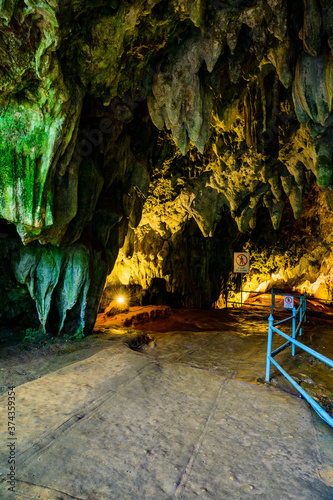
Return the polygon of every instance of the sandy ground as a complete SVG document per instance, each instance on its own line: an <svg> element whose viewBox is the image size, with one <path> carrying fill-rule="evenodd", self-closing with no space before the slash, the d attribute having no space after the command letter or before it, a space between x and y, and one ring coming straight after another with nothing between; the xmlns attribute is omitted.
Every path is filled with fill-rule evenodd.
<svg viewBox="0 0 333 500"><path fill-rule="evenodd" d="M1 348L0 451L0 498L35 499L166 499L170 498L263 499L333 499L333 432L283 380L276 372L272 371L274 385L269 387L261 383L264 375L267 331L267 313L234 310L227 314L220 311L176 311L172 316L143 325L128 329L100 317L94 337L78 342L59 342L26 346L12 344ZM280 360L306 384L320 400L333 394L333 373L298 353L292 361L282 354ZM302 340L332 359L333 349L332 323L310 318ZM8 491L8 440L7 388L15 384L15 437L15 495Z"/></svg>

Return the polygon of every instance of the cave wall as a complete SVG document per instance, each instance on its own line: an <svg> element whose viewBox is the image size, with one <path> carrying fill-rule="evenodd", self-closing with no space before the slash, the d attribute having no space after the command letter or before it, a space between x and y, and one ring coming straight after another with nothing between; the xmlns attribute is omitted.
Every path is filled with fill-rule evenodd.
<svg viewBox="0 0 333 500"><path fill-rule="evenodd" d="M104 308L117 289L129 289L129 301L133 304L167 304L175 307L208 308L216 301L221 291L221 285L228 280L228 274L232 265L231 248L232 236L229 231L233 225L230 216L220 222L212 239L204 237L196 222L183 208L169 202L163 205L159 205L155 210L145 213L137 229L131 229L125 238L125 245L121 248L113 270L107 281L103 303ZM136 286L140 286L141 294L136 293Z"/></svg>
<svg viewBox="0 0 333 500"><path fill-rule="evenodd" d="M104 284L122 248L114 273L120 283L123 278L149 291L153 279L164 279L165 293L171 293L183 305L207 307L216 300L231 266L230 254L237 235L255 229L257 212L267 211L272 230L277 232L282 220L292 225L288 207L297 221L302 215L303 199L317 185L316 203L333 209L332 176L333 3L328 0L198 0L191 2L180 0L77 1L5 0L0 5L0 196L1 260L20 290L28 290L44 329L59 332L67 328L90 331L94 323ZM20 296L14 294L2 318L12 317Z"/></svg>
<svg viewBox="0 0 333 500"><path fill-rule="evenodd" d="M294 220L291 207L286 206L279 230L272 233L269 228L265 214L261 213L261 225L240 236L237 244L247 249L251 255L251 273L245 277L245 287L249 290L267 291L274 287L306 293L310 296L327 301L325 305L333 303L333 220L331 211L328 209L324 194L314 185L309 194L304 197L302 213L298 220Z"/></svg>
<svg viewBox="0 0 333 500"><path fill-rule="evenodd" d="M195 221L185 211L177 213L179 224L172 226L169 220L177 220L173 213L178 211L174 203L161 203L144 214L138 227L127 236L124 247L120 249L113 271L108 277L101 305L103 310L115 294L128 289L129 300L134 304L154 303L158 296L166 303L178 307L225 307L227 289L229 301L240 302L240 275L233 273L233 251L246 251L250 253L250 273L243 276L243 290L265 292L275 288L302 293L306 292L310 296L327 301L322 303L333 304L333 217L322 191L314 184L308 193L304 195L302 212L299 218L295 220L292 205L286 200L279 229L273 230L269 210L263 206L258 209L255 225L250 225L245 232L239 232L235 221L228 210L223 213L212 237L204 238ZM191 259L196 260L197 266L192 266ZM163 286L168 293L160 294ZM249 294L243 294L244 301Z"/></svg>

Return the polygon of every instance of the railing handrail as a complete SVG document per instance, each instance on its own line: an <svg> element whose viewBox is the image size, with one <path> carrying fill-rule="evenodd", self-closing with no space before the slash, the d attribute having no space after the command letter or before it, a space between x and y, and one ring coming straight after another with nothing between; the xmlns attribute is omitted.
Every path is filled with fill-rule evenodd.
<svg viewBox="0 0 333 500"><path fill-rule="evenodd" d="M276 326L285 322L293 318L293 315L277 322L275 325Z"/></svg>
<svg viewBox="0 0 333 500"><path fill-rule="evenodd" d="M272 290L273 290L275 289L273 289L269 291L263 291L265 292L250 290L242 290L243 293L247 293L261 295L270 295ZM277 291L277 292L274 291L275 296L276 295L287 296L292 296L297 298L304 297L304 295L297 295L293 293L295 292L281 292ZM326 301L329 299L314 299L314 298L310 300L322 300ZM234 290L230 290L231 291L235 291L233 292L238 293Z"/></svg>
<svg viewBox="0 0 333 500"><path fill-rule="evenodd" d="M320 353L310 348L304 344L289 336L280 330L276 328L273 325L273 331L274 331L284 338L289 342L294 344L307 352L321 361L327 364L331 367L333 368L333 361L328 358Z"/></svg>
<svg viewBox="0 0 333 500"><path fill-rule="evenodd" d="M274 288L269 291L265 291L247 290L242 290L243 293L247 293L259 295L270 295L273 289L275 295L284 296L292 296L298 298L306 296L301 294L296 294L293 292L285 292L275 291ZM333 302L333 299L326 299L314 297L309 297L311 296L307 295L307 299L312 301L316 301ZM238 293L234 290L233 290L227 289L233 292Z"/></svg>
<svg viewBox="0 0 333 500"><path fill-rule="evenodd" d="M275 292L274 289L269 290L271 291L267 291L261 292L263 291L249 290L242 290L242 293L246 293L254 295L271 295L272 291L274 292L274 295L281 296L292 296L295 298L300 298L305 296L305 293L304 295L294 294L294 292L278 292L280 291ZM311 297L307 296L307 300L309 300L312 302L328 302L332 303L333 299L326 299L314 297ZM227 290L231 292L237 293L241 293L234 290L232 290L228 288ZM241 302L233 301L228 301L228 302L237 304ZM262 305L262 307L269 307L271 306L266 306Z"/></svg>
<svg viewBox="0 0 333 500"><path fill-rule="evenodd" d="M274 359L275 356L290 345L292 346L292 356L295 356L295 348L296 346L333 368L333 361L302 343L297 340L296 339L297 334L302 335L302 322L304 317L306 317L306 297L303 303L303 300L296 312L295 306L293 309L293 315L285 320L279 322L274 325L274 318L272 313L269 317L269 325L267 349L266 368L266 375L265 380L268 384L270 380L270 368L272 363L302 395L324 421L333 427L333 418L289 375ZM273 332L275 332L287 340L287 342L272 352L272 340ZM275 327L279 324L283 323L292 318L292 336L288 335ZM299 311L299 323L296 328L297 316Z"/></svg>

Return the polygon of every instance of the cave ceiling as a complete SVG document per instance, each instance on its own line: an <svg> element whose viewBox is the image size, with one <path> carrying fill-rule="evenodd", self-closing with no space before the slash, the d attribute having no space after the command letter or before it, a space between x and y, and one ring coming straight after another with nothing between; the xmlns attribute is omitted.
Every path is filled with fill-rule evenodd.
<svg viewBox="0 0 333 500"><path fill-rule="evenodd" d="M133 248L133 240L150 241L146 256L157 245L154 257L162 262L187 222L187 234L192 237L196 227L205 241L199 251L210 251L207 246L224 217L229 217L241 233L256 226L256 214L266 210L273 231L279 228L286 205L290 206L295 220L301 217L304 198L313 188L326 201L327 209L333 209L332 174L333 134L333 0L130 0L126 1L108 0L0 0L0 224L2 265L8 261L13 281L26 286L37 307L39 322L60 332L66 323L88 331L92 328L106 277L113 268L120 248Z"/></svg>

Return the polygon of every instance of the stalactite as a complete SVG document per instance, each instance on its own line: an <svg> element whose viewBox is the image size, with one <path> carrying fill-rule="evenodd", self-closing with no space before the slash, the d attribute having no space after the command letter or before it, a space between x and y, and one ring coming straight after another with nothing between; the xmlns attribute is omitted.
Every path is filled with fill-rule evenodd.
<svg viewBox="0 0 333 500"><path fill-rule="evenodd" d="M260 73L259 76L260 99L262 112L262 132L265 132L267 128L267 111L266 106L267 108L266 97L266 90L264 84L264 77L263 73Z"/></svg>
<svg viewBox="0 0 333 500"><path fill-rule="evenodd" d="M253 136L252 132L253 128L253 121L252 112L251 99L250 92L248 92L245 97L244 102L244 112L245 134L246 144L248 148L254 147L253 146Z"/></svg>

